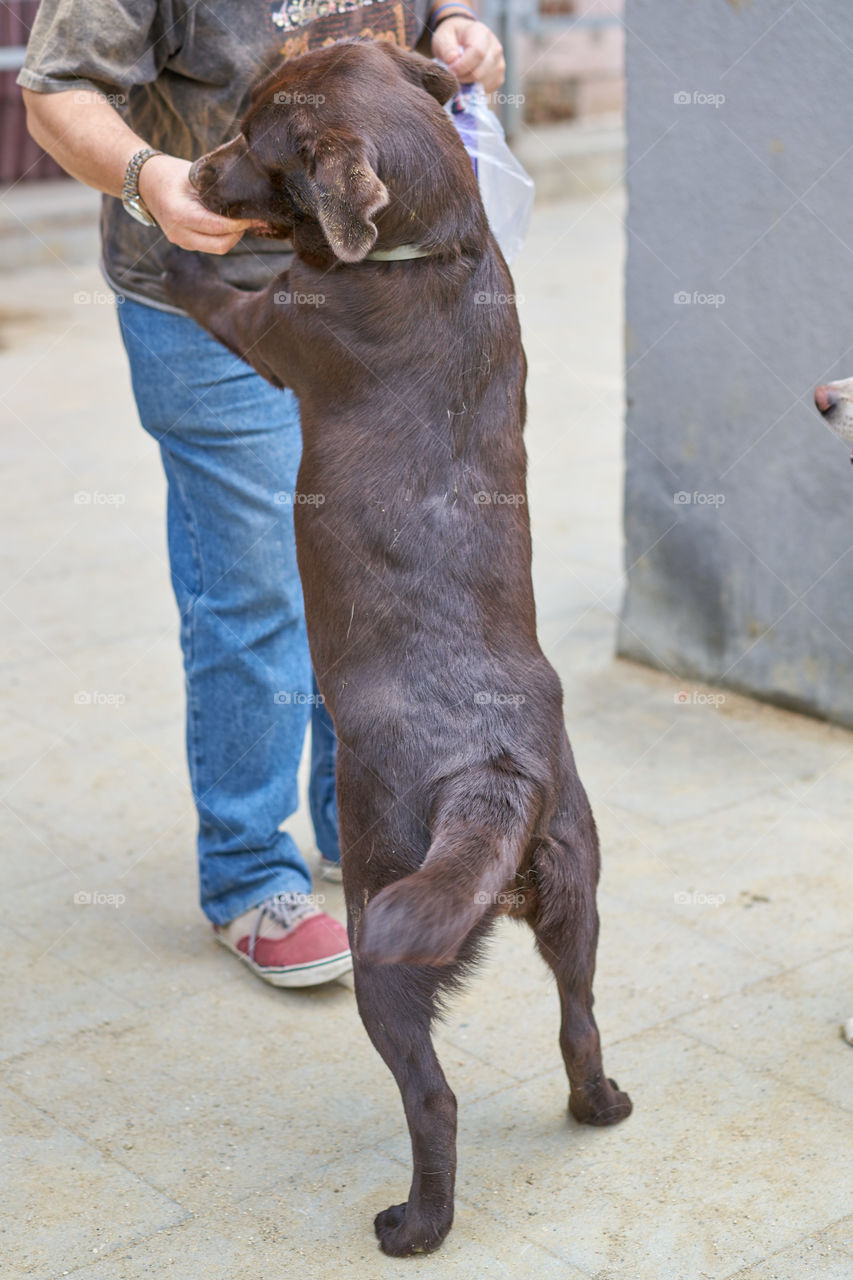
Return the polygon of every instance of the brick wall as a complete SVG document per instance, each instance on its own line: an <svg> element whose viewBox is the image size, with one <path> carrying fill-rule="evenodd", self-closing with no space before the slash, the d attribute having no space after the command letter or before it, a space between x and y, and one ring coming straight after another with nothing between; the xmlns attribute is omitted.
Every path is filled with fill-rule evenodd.
<svg viewBox="0 0 853 1280"><path fill-rule="evenodd" d="M524 32L520 35L518 55L523 91L525 95L524 118L527 124L540 124L559 120L582 119L602 113L621 112L624 106L624 31L618 20L623 10L623 0L540 0L539 15L551 23L537 35ZM601 26L583 26L583 18L603 21Z"/></svg>

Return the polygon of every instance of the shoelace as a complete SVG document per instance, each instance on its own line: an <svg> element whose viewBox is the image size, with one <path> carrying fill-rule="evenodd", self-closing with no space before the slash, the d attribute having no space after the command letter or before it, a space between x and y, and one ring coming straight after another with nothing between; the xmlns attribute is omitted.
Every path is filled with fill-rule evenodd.
<svg viewBox="0 0 853 1280"><path fill-rule="evenodd" d="M295 893L275 895L259 905L249 940L248 951L249 958L254 962L257 937L264 916L268 916L286 928L290 928L306 915L313 913L314 907L306 895Z"/></svg>

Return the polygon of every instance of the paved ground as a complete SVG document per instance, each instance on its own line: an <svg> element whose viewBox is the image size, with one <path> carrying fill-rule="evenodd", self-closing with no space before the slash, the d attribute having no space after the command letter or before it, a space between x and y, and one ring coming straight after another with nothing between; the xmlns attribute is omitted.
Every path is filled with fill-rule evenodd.
<svg viewBox="0 0 853 1280"><path fill-rule="evenodd" d="M3 1276L121 1280L142 1276L205 1280L492 1276L612 1280L841 1280L853 1274L850 1164L853 1056L837 1029L853 1008L851 922L853 737L842 731L732 697L717 705L675 679L612 660L614 612L620 601L620 207L619 201L554 204L540 211L517 275L530 365L531 492L542 637L566 684L568 724L603 834L598 1006L609 1070L633 1095L636 1113L618 1129L591 1132L566 1121L555 993L523 927L507 925L441 1034L441 1055L462 1106L457 1226L438 1256L397 1263L378 1254L370 1219L407 1190L408 1148L396 1088L364 1036L347 985L288 995L265 988L213 942L196 905L192 818L183 759L177 626L164 557L163 484L153 446L136 424L112 309L94 267L47 268L5 277L9 311L0 375L7 410L4 689L8 708L0 752L4 768L2 1098L5 1130ZM291 830L311 848L304 813ZM340 891L325 885L330 910L340 913Z"/></svg>

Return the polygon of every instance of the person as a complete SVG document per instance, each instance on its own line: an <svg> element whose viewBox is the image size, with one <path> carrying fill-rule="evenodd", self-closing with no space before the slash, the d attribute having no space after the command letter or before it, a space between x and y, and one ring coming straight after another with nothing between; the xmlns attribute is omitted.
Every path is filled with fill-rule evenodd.
<svg viewBox="0 0 853 1280"><path fill-rule="evenodd" d="M244 288L260 288L288 265L288 245L262 236L256 223L217 216L203 208L188 180L191 162L232 136L254 82L282 60L346 37L386 38L410 49L423 39L462 81L479 81L489 93L502 84L504 64L500 42L468 4L433 0L286 0L249 6L237 0L41 0L20 76L30 134L70 175L104 192L101 220L102 269L115 294L140 422L158 444L167 480L167 529L171 580L179 611L186 691L186 750L198 822L199 900L217 939L275 986L305 986L337 978L352 968L346 930L318 907L305 858L282 824L298 807L297 773L309 718L312 727L309 805L324 875L341 878L335 794L335 735L311 670L293 533L294 489L301 448L298 402L291 391L277 391L168 302L159 280L168 243L221 256L222 277Z"/></svg>

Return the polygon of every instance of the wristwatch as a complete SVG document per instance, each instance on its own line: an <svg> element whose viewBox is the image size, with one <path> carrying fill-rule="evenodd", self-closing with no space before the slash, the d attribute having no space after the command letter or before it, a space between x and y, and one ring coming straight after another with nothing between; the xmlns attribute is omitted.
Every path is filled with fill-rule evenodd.
<svg viewBox="0 0 853 1280"><path fill-rule="evenodd" d="M151 148L142 148L134 154L128 164L125 174L121 197L124 209L139 222L147 226L157 226L156 221L147 208L139 193L138 186L139 174L145 162L152 157L163 154L161 151Z"/></svg>

